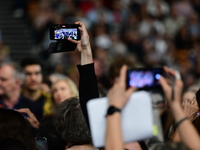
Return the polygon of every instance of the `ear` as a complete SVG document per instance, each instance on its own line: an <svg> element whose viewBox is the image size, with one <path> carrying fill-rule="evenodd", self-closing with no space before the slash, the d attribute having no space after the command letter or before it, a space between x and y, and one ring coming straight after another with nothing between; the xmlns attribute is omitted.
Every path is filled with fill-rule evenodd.
<svg viewBox="0 0 200 150"><path fill-rule="evenodd" d="M22 82L22 80L18 79L17 78L15 82L17 86L21 86Z"/></svg>

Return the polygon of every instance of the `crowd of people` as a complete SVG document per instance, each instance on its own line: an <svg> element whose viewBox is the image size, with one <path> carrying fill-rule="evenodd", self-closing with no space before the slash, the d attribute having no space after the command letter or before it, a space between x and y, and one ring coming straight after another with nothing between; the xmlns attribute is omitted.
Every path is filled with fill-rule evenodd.
<svg viewBox="0 0 200 150"><path fill-rule="evenodd" d="M92 52L88 33L83 23L75 22L80 25L79 29L81 32L81 40L79 41L68 39L71 42L77 44L77 49L81 54L81 63L77 66L80 76L78 90L75 83L70 79L64 75L58 74L52 74L51 79L52 88L50 94L42 84L42 66L36 58L26 58L21 61L20 66L16 63L10 62L5 62L0 65L0 96L1 94L0 117L1 123L0 127L1 133L0 140L4 141L8 144L2 142L4 149L12 149L13 145L18 148L47 150L54 149L74 149L79 150L88 149L128 149L143 150L151 148L143 141L132 141L132 143L123 143L120 119L120 113L129 97L136 89L132 87L127 89L126 84L126 73L128 65L124 60L117 65L117 70L113 79L112 85L108 92L108 101L110 106L107 111L107 125L105 141L105 146L101 148L94 147L90 131L89 118L87 112L86 105L88 101L94 98L98 98L100 93L96 76ZM174 130L168 133L174 135L167 140L176 145L181 144L182 149L200 149L199 141L200 137L198 132L199 126L199 90L193 92L185 97L181 104L183 85L179 72L164 66L165 72L173 77L175 81L173 89L164 75L159 80L165 96L165 102L167 102L165 109L169 107L174 119L175 123L170 126ZM155 149L160 149L167 148L169 144L165 144L166 138L162 143L154 141ZM109 108L115 109L110 112Z"/></svg>
<svg viewBox="0 0 200 150"><path fill-rule="evenodd" d="M186 87L198 82L199 70L199 34L200 30L199 26L200 4L199 0L128 0L124 1L120 0L113 0L109 1L103 0L52 0L48 1L44 0L22 0L15 4L15 10L21 9L24 11L24 15L31 28L35 42L34 48L32 50L35 52L39 52L39 56L48 62L48 67L59 72L63 72L72 78L78 84L78 73L74 67L78 60L78 53L63 53L51 55L46 54L49 47L49 43L52 42L49 38L49 24L70 24L76 21L80 21L85 24L91 38L91 44L94 56L96 72L98 79L106 85L105 77L108 77L108 67L117 56L120 55L130 58L136 66L157 66L166 65L180 71L181 75Z"/></svg>
<svg viewBox="0 0 200 150"><path fill-rule="evenodd" d="M96 149L125 149L134 150L189 149L200 150L200 111L199 68L200 62L198 57L200 50L199 44L200 36L199 16L200 1L196 0L129 0L124 1L114 0L108 2L103 0L36 0L26 0L13 3L16 10L20 9L24 12L23 16L30 25L35 43L34 48L39 50L35 57L27 57L19 62L14 62L9 56L9 50L1 41L0 50L2 57L0 61L0 134L0 146L5 149L13 149L13 144L17 149L49 150L53 149L62 150L67 149L71 150ZM159 119L161 123L163 139L145 139L128 143L123 142L121 127L121 117L120 113L130 96L136 89L132 87L126 88L126 73L128 67L163 67L168 76L162 76L159 80L162 98L154 104L159 112ZM101 148L95 147L92 142L88 115L86 104L90 99L107 96L109 105L116 110L106 116L107 124L105 146ZM66 39L70 42L77 44L76 50L71 52L48 54L48 49L51 42L49 35L49 27L51 23L56 24L74 23L80 26L81 40ZM173 81L174 87L170 86Z"/></svg>

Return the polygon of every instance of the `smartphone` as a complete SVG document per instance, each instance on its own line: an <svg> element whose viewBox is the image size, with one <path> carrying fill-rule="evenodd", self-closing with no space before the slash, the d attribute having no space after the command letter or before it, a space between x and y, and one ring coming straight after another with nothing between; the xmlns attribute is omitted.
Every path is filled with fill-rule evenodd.
<svg viewBox="0 0 200 150"><path fill-rule="evenodd" d="M80 30L77 28L81 26L80 25L74 24L51 24L50 27L50 39L53 40L64 40L69 38L75 40L80 40L81 36L80 38Z"/></svg>
<svg viewBox="0 0 200 150"><path fill-rule="evenodd" d="M37 145L38 150L48 150L48 146L47 139L46 137L35 137L36 147Z"/></svg>
<svg viewBox="0 0 200 150"><path fill-rule="evenodd" d="M161 75L164 75L164 71L163 68L132 68L127 70L127 79L126 77L127 88L129 87L133 87L139 89L139 90L141 89L145 90L146 89L156 88L160 87L160 85L159 80Z"/></svg>

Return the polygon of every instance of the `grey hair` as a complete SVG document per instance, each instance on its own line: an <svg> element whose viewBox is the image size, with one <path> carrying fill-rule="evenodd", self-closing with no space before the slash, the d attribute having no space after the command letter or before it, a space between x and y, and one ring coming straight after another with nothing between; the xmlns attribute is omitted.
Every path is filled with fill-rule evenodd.
<svg viewBox="0 0 200 150"><path fill-rule="evenodd" d="M0 65L0 67L6 66L6 65L11 67L13 70L13 76L15 79L19 79L21 82L22 85L24 78L24 73L22 69L19 65L20 64L18 64L15 62L10 61L8 62L2 62Z"/></svg>
<svg viewBox="0 0 200 150"><path fill-rule="evenodd" d="M62 138L66 140L69 144L75 145L92 144L92 141L90 132L87 124L81 109L80 102L77 98L73 97L64 101L59 105L56 108L54 115L54 122L58 132L61 134Z"/></svg>

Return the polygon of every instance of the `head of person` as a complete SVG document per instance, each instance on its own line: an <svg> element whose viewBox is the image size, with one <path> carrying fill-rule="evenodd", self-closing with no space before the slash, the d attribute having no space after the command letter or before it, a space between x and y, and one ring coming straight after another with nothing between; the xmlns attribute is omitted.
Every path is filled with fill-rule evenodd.
<svg viewBox="0 0 200 150"><path fill-rule="evenodd" d="M37 137L46 137L47 139L48 150L64 150L67 144L67 141L63 140L61 136L57 131L55 126L53 122L53 116L47 116L43 118L40 123L39 128L37 131Z"/></svg>
<svg viewBox="0 0 200 150"><path fill-rule="evenodd" d="M24 77L23 74L22 70L18 64L13 62L5 62L0 64L0 95L8 95L14 91L19 90L22 83Z"/></svg>
<svg viewBox="0 0 200 150"><path fill-rule="evenodd" d="M190 88L184 92L183 95L183 104L185 100L186 103L187 101L188 106L190 106L196 111L192 113L195 113L193 114L192 115L193 119L192 122L195 128L200 135L200 108L199 110L200 106L200 89L197 90L195 89Z"/></svg>
<svg viewBox="0 0 200 150"><path fill-rule="evenodd" d="M135 62L134 62L127 56L128 57L120 55L118 56L117 56L113 62L111 64L109 68L108 75L108 76L110 83L111 87L113 85L115 81L119 76L120 69L123 65L127 65L129 68L134 67L135 67Z"/></svg>
<svg viewBox="0 0 200 150"><path fill-rule="evenodd" d="M70 78L66 77L65 78L61 78L56 80L53 84L51 89L52 93L52 99L53 105L57 105L61 103L63 101L71 97L78 97L78 89L76 85Z"/></svg>
<svg viewBox="0 0 200 150"><path fill-rule="evenodd" d="M43 78L42 73L42 65L40 61L37 59L32 57L30 58L24 58L21 62L21 66L23 69L25 76L24 80L23 87L24 88L27 90L31 91L35 91L41 89L42 82Z"/></svg>
<svg viewBox="0 0 200 150"><path fill-rule="evenodd" d="M195 94L197 103L199 108L200 108L200 89L198 89Z"/></svg>
<svg viewBox="0 0 200 150"><path fill-rule="evenodd" d="M182 105L185 101L186 102L193 105L194 106L198 109L199 108L198 103L196 97L196 93L197 91L193 89L188 89L183 92L182 101Z"/></svg>
<svg viewBox="0 0 200 150"><path fill-rule="evenodd" d="M80 102L77 98L71 98L69 99L64 101L59 105L56 107L54 119L55 123L56 128L57 126L57 131L61 134L62 138L67 141L68 145L68 146L75 145L81 145L92 144L91 135L87 124L81 109Z"/></svg>
<svg viewBox="0 0 200 150"><path fill-rule="evenodd" d="M62 79L66 77L67 76L61 73L53 72L55 73L53 73L48 76L48 80L52 83L53 83L59 79Z"/></svg>
<svg viewBox="0 0 200 150"><path fill-rule="evenodd" d="M48 93L51 93L51 89L52 85L56 80L61 79L66 77L64 74L55 72L54 73L48 74L47 75L43 77L42 88L42 89Z"/></svg>
<svg viewBox="0 0 200 150"><path fill-rule="evenodd" d="M169 142L165 142L163 143L159 143L155 145L152 149L153 150L188 150L190 149L186 147L183 143Z"/></svg>
<svg viewBox="0 0 200 150"><path fill-rule="evenodd" d="M0 140L2 140L6 138L14 138L19 140L23 142L26 146L28 148L31 150L35 150L36 148L35 141L30 129L30 126L27 120L18 112L13 110L7 109L0 109Z"/></svg>

